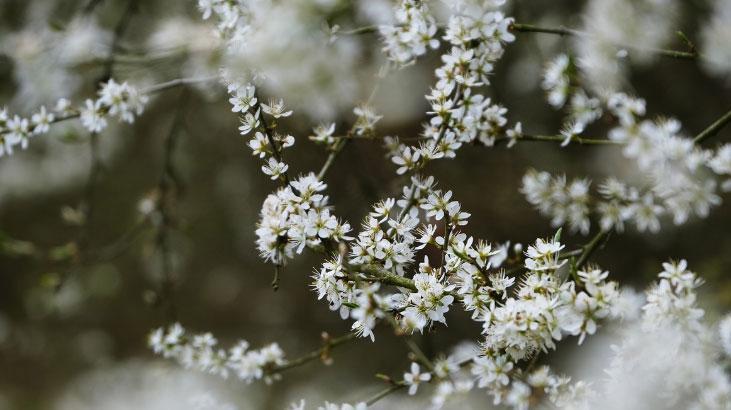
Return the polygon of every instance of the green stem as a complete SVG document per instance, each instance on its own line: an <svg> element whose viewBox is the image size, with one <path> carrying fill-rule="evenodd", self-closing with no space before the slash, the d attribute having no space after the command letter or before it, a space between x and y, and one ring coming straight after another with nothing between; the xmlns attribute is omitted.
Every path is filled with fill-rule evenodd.
<svg viewBox="0 0 731 410"><path fill-rule="evenodd" d="M583 247L583 251L579 257L575 265L576 270L581 269L588 261L591 256L598 248L603 240L609 235L609 231L600 230L591 240L588 244Z"/></svg>
<svg viewBox="0 0 731 410"><path fill-rule="evenodd" d="M726 125L731 121L731 110L713 123L705 129L694 138L694 144L700 144L709 138L714 136Z"/></svg>
<svg viewBox="0 0 731 410"><path fill-rule="evenodd" d="M571 140L572 143L577 143L583 145L624 145L624 142L606 139L588 138L575 136ZM563 142L566 137L559 135L523 135L516 140L518 141L551 142ZM505 142L511 140L507 137L497 138L496 143Z"/></svg>
<svg viewBox="0 0 731 410"><path fill-rule="evenodd" d="M345 137L338 140L332 151L329 155L320 171L317 176L318 180L322 181L329 170L346 144L351 140L352 130Z"/></svg>

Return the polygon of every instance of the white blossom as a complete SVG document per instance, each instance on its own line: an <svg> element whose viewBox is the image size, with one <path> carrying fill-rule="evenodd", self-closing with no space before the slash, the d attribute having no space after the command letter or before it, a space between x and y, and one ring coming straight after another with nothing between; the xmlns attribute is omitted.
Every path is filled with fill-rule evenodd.
<svg viewBox="0 0 731 410"><path fill-rule="evenodd" d="M408 392L410 396L416 394L419 384L423 382L428 382L431 378L431 374L427 372L428 373L421 373L419 364L412 362L410 368L410 372L404 373L404 381L405 385L409 387Z"/></svg>

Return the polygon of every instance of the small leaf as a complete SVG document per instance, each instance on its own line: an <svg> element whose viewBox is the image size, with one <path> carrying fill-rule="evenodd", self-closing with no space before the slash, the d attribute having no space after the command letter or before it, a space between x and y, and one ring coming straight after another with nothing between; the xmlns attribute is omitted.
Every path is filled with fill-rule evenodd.
<svg viewBox="0 0 731 410"><path fill-rule="evenodd" d="M559 228L555 234L553 240L555 242L560 242L562 232L562 228Z"/></svg>

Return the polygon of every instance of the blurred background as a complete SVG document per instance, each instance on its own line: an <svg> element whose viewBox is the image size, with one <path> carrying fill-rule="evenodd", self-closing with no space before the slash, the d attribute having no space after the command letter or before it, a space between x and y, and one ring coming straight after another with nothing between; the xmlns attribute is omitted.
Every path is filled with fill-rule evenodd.
<svg viewBox="0 0 731 410"><path fill-rule="evenodd" d="M276 340L291 359L318 347L323 330L336 337L350 328L309 290L310 274L321 262L320 256L306 253L285 267L278 293L271 289L273 269L256 255L254 229L263 199L278 186L260 173L261 161L251 155L220 83L210 82L167 90L153 97L142 116L132 125L114 123L99 136L100 170L90 179L92 160L88 134L74 121L57 124L49 135L32 140L29 149L0 159L0 409L177 408L167 397L210 391L241 408L280 409L304 396L310 402L363 400L383 387L373 374L400 375L407 366L407 347L387 330L377 331L377 343L361 340L334 350L332 367L316 362L286 373L283 380L268 387L184 372L156 358L145 344L150 330L176 319L193 332L211 331L225 347L242 338L257 346ZM0 107L28 116L40 105L52 106L60 96L78 102L92 95L118 37L112 76L140 87L180 77L199 77L215 73L223 60L212 23L203 21L194 1L62 0L0 0ZM305 138L320 121L333 120L341 132L353 122L352 107L366 100L377 83L372 106L385 117L377 126L377 135L417 136L428 109L425 98L439 60L435 51L414 65L376 79L384 61L376 35L338 37L331 45L308 45L291 56L264 51L256 58L277 73L263 94L283 98L295 114L279 124L297 140L287 159L291 175L320 169L328 153ZM600 180L609 174L632 178L636 168L614 148L525 143L512 148L462 147L456 160L435 161L425 169L472 214L468 233L496 242L528 243L555 231L518 193L521 177L529 168ZM676 229L668 220L660 234L639 234L632 230L612 237L594 259L617 280L641 290L652 281L667 258L688 258L690 268L707 280L701 304L722 312L731 307L731 213L724 203L703 220L696 219ZM661 59L631 66L622 88L647 99L649 114L677 117L688 135L694 135L731 108L729 81L692 61ZM541 34L519 34L498 65L488 94L509 109L508 118L532 134L556 134L563 115L547 106L539 81L543 65L555 54L572 50L570 40ZM399 177L377 141L356 141L345 148L325 181L336 213L356 227L375 201L399 194L407 179ZM386 21L392 3L385 0L317 0L308 6L347 29ZM586 1L515 1L508 11L519 22L579 28ZM447 352L456 342L478 339L479 327L457 311L452 311L449 328L441 328L419 340L426 353ZM680 3L673 26L694 40L713 12L711 3L695 0ZM170 220L161 239L159 215L145 211L160 192L165 165L175 168L176 182L168 207ZM569 249L586 242L585 236L564 234ZM731 129L724 130L709 145L731 141ZM604 136L606 123L592 126L591 135ZM673 35L667 45L681 50L685 44ZM483 408L488 399L478 394L474 406ZM398 408L398 397L381 407ZM165 149L171 134L175 142L173 151ZM559 350L571 350L576 341L568 341ZM318 28L324 20L307 23Z"/></svg>

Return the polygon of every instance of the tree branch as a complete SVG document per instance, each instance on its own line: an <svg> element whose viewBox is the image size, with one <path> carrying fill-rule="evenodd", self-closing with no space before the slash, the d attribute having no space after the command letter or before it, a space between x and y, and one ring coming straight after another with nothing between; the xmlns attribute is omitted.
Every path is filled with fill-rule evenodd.
<svg viewBox="0 0 731 410"><path fill-rule="evenodd" d="M587 38L594 40L599 40L587 32L561 27L556 28L552 27L543 27L530 24L513 23L510 27L511 31L526 33L538 33ZM653 48L649 49L623 44L611 43L616 47L636 51L647 52L674 59L695 60L703 58L698 53L669 49L657 49Z"/></svg>
<svg viewBox="0 0 731 410"><path fill-rule="evenodd" d="M513 23L510 27L510 31L525 33L533 33L559 35L560 36L581 37L592 38L590 34L582 31L563 27L544 27L531 24L519 23ZM616 47L631 50L654 53L661 56L675 59L690 60L695 60L702 59L701 55L694 51L689 52L671 49L649 49L641 48L629 45L618 44L614 44ZM352 35L370 34L378 32L378 26L365 26L349 30L342 31L335 34Z"/></svg>
<svg viewBox="0 0 731 410"><path fill-rule="evenodd" d="M272 373L279 373L302 365L307 363L327 356L332 348L339 346L355 339L357 335L352 332L331 339L327 338L323 346L304 355L298 358L288 361L284 364L272 367L269 371Z"/></svg>

